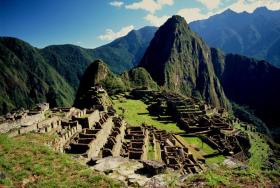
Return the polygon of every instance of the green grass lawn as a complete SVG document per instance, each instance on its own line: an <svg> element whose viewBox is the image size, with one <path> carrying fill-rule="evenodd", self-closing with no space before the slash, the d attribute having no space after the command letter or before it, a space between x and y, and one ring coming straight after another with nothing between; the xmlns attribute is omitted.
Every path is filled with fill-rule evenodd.
<svg viewBox="0 0 280 188"><path fill-rule="evenodd" d="M210 165L209 164L217 163L218 164L223 162L226 158L222 155L216 155L218 156L206 158L206 164Z"/></svg>
<svg viewBox="0 0 280 188"><path fill-rule="evenodd" d="M47 142L51 141L53 136L49 136L44 134L28 134L13 138L9 138L5 135L0 135L0 173L1 171L0 186L5 185L9 187L65 187L69 188L74 187L122 187L121 183L106 177L93 171L89 168L80 164L69 156L69 155L56 152L46 145Z"/></svg>
<svg viewBox="0 0 280 188"><path fill-rule="evenodd" d="M147 111L147 106L143 101L139 100L125 99L123 98L118 100L114 100L113 99L114 107L119 115L123 115L127 122L132 125L140 125L143 123L156 127L156 128L165 130L169 132L180 133L184 133L184 131L179 128L176 124L175 122L160 120L159 121L157 117L150 116L148 110ZM125 109L124 115L122 112L121 108Z"/></svg>
<svg viewBox="0 0 280 188"><path fill-rule="evenodd" d="M198 148L202 150L205 154L212 154L218 151L216 150L215 150L208 145L208 144L204 142L198 137L181 137L189 144L194 145Z"/></svg>
<svg viewBox="0 0 280 188"><path fill-rule="evenodd" d="M205 154L213 154L217 152L217 150L215 150L206 143L202 141L199 137L182 137L186 143L193 145L198 148ZM226 158L222 155L217 155L219 156L209 157L211 158L206 158L206 164L220 163L224 161L225 159Z"/></svg>

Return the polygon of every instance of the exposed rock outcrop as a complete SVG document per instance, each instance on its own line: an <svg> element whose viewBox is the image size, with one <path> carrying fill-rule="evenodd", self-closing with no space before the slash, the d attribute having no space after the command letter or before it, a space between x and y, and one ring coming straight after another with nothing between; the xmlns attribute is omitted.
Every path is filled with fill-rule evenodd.
<svg viewBox="0 0 280 188"><path fill-rule="evenodd" d="M159 28L149 46L140 64L140 66L145 68L159 85L180 93L190 96L194 96L205 100L218 107L224 107L230 110L230 104L221 86L220 82L215 73L212 61L211 52L210 48L206 45L198 35L191 31L184 18L177 16L172 16L165 24Z"/></svg>

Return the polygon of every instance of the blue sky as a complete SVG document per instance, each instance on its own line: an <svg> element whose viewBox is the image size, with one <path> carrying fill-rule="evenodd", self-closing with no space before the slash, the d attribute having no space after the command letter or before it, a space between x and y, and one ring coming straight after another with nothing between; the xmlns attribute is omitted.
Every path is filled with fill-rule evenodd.
<svg viewBox="0 0 280 188"><path fill-rule="evenodd" d="M160 26L170 15L178 14L184 17L189 22L196 20L203 19L215 14L220 13L229 8L237 12L247 11L251 12L256 8L262 6L266 6L271 10L280 9L280 0L116 0L23 0L0 0L0 36L12 36L22 39L39 48L54 44L73 44L88 48L94 48L107 43L118 37L125 35L132 29L138 29L144 26L151 25Z"/></svg>

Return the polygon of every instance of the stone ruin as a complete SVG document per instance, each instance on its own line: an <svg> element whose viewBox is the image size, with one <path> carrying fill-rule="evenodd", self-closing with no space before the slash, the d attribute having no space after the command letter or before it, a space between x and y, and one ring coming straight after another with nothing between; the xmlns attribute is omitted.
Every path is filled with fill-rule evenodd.
<svg viewBox="0 0 280 188"><path fill-rule="evenodd" d="M219 109L211 107L210 105L203 102L194 98L184 97L180 95L172 93L164 93L147 91L147 94L142 96L150 95L154 99L156 99L156 103L151 104L148 109L151 115L163 116L170 115L173 119L182 130L185 130L187 135L199 136L208 144L214 149L218 150L220 154L226 155L237 156L243 156L242 160L246 159L248 155L244 151L248 150L249 146L249 142L247 136L241 135L240 131L236 131L233 127L233 123L229 119L227 114L224 109ZM246 129L254 130L252 126L245 126ZM133 97L139 98L138 94ZM141 90L141 94L143 94L144 90Z"/></svg>
<svg viewBox="0 0 280 188"><path fill-rule="evenodd" d="M154 156L152 160L156 160L160 161L166 165L166 166L175 170L179 170L182 174L186 174L197 173L203 170L203 161L200 161L194 158L192 154L188 152L188 148L181 144L174 135L165 131L156 129L156 128L149 126L143 125L139 127L128 126L125 132L125 141L123 145L122 156L132 159L140 160L144 161L148 160L148 148L151 147L153 152L153 156ZM159 169L159 167L154 168L161 172L162 170L162 164ZM145 162L147 167L149 163Z"/></svg>
<svg viewBox="0 0 280 188"><path fill-rule="evenodd" d="M107 92L94 87L86 92L80 100L80 104L83 108L79 109L74 107L59 107L50 109L47 103L40 104L31 110L23 110L9 114L0 118L1 122L0 129L2 133L6 133L10 136L15 136L29 132L48 133L58 134L58 138L54 140L51 144L56 151L70 153L89 165L94 165L97 160L107 157L121 157L133 160L140 161L143 165L143 170L153 176L164 172L166 168L173 169L183 175L198 173L205 169L205 159L194 157L187 145L183 144L176 134L172 134L148 125L135 126L129 125L120 117L116 113L112 106L107 104L99 97ZM148 91L150 92L146 95L158 100L151 109L158 115L170 115L187 134L196 135L201 135L203 140L222 154L235 156L242 160L246 160L246 152L243 152L249 147L244 136L242 136L232 128L232 124L226 118L227 114L221 109L216 109L195 99L185 98L175 94L170 94ZM247 148L240 147L240 143L247 143ZM143 90L139 93L143 94Z"/></svg>
<svg viewBox="0 0 280 188"><path fill-rule="evenodd" d="M45 119L44 114L48 109L49 111L49 104L47 103L40 103L30 110L23 109L16 110L6 114L6 115L0 117L0 133L8 133L8 135L15 136L15 135L24 133L36 130L42 127L42 125L38 123L42 121Z"/></svg>
<svg viewBox="0 0 280 188"><path fill-rule="evenodd" d="M105 100L108 99L109 99L107 92L102 88L102 86L97 85L92 87L91 87L77 99L74 105L74 106L80 109L91 109L95 110L97 109L101 111L106 110L104 107L107 107L111 105L111 104L110 100Z"/></svg>

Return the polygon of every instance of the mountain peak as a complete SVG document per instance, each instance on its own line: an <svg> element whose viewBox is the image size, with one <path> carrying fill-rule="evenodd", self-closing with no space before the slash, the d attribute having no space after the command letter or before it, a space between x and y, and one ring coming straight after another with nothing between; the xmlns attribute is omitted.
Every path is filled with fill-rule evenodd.
<svg viewBox="0 0 280 188"><path fill-rule="evenodd" d="M186 22L184 18L181 16L177 15L173 15L172 17L167 20L178 22L176 23L181 23Z"/></svg>
<svg viewBox="0 0 280 188"><path fill-rule="evenodd" d="M181 93L190 96L194 96L203 99L216 106L229 108L227 99L224 94L219 82L214 72L211 60L210 59L210 49L195 33L191 31L187 23L183 17L179 16L172 16L159 28L144 55L141 61L140 66L145 68L156 82L160 86L167 88L175 92Z"/></svg>
<svg viewBox="0 0 280 188"><path fill-rule="evenodd" d="M159 28L157 33L165 33L167 35L174 35L176 33L185 33L191 31L185 19L182 17L178 15L174 15L171 17Z"/></svg>
<svg viewBox="0 0 280 188"><path fill-rule="evenodd" d="M187 24L186 20L182 17L178 15L174 15L168 19L165 23L164 25L171 25L169 24L178 25L182 25L180 24L184 25L188 25Z"/></svg>
<svg viewBox="0 0 280 188"><path fill-rule="evenodd" d="M254 10L254 13L264 13L268 11L269 11L267 7L263 6L264 7L259 7Z"/></svg>
<svg viewBox="0 0 280 188"><path fill-rule="evenodd" d="M233 15L238 14L236 12L229 8L225 10L222 14L229 15Z"/></svg>

